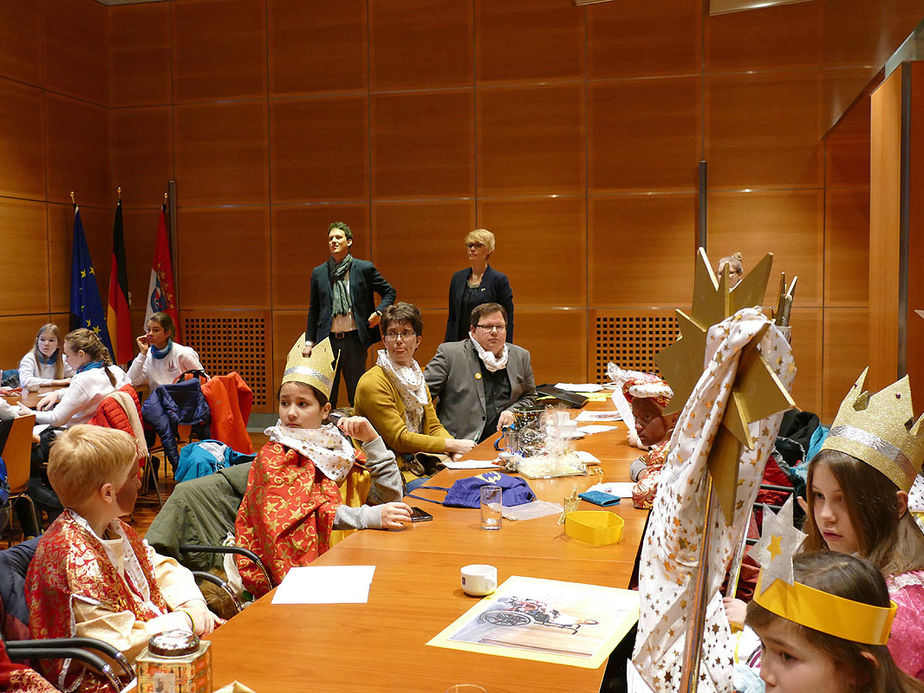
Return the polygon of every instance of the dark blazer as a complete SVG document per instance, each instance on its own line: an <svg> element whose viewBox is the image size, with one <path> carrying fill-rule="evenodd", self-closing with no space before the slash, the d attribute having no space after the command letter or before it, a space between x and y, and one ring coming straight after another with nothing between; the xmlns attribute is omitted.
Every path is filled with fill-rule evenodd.
<svg viewBox="0 0 924 693"><path fill-rule="evenodd" d="M374 311L382 311L394 302L397 292L381 275L371 262L353 258L349 274L349 285L353 316L357 329L359 339L364 349L381 340L379 326L369 329L368 318ZM316 344L329 335L332 322L332 286L327 262L313 269L310 284L310 302L307 321L306 339ZM373 291L381 296L381 302L375 308Z"/></svg>
<svg viewBox="0 0 924 693"><path fill-rule="evenodd" d="M506 275L495 270L488 265L481 281L481 287L482 303L495 302L503 306L507 313L507 323L506 342L513 343L514 314L513 293ZM467 280L471 274L471 267L454 273L451 280L449 294L449 307L446 331L444 342L457 341L457 332L460 321L468 323L470 315L460 315Z"/></svg>
<svg viewBox="0 0 924 693"><path fill-rule="evenodd" d="M481 361L471 340L442 343L423 372L434 403L439 421L456 438L478 441L485 425L486 403L481 373ZM536 394L530 354L527 350L516 345L508 345L508 360L506 371L511 389L510 400L504 404L503 409L521 409L535 406Z"/></svg>

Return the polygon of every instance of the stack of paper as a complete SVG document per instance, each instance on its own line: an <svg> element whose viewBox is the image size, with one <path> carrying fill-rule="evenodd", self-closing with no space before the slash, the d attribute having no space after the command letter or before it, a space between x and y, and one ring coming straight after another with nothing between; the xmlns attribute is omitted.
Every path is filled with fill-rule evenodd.
<svg viewBox="0 0 924 693"><path fill-rule="evenodd" d="M347 603L367 603L375 566L309 566L291 568L273 596L272 604L324 604Z"/></svg>

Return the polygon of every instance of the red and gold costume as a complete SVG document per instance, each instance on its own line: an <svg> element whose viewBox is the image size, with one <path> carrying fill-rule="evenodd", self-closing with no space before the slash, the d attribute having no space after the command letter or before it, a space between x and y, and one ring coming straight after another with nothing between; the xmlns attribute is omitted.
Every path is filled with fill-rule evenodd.
<svg viewBox="0 0 924 693"><path fill-rule="evenodd" d="M9 693L56 693L58 690L36 672L23 665L11 662L2 640L0 640L0 690Z"/></svg>
<svg viewBox="0 0 924 693"><path fill-rule="evenodd" d="M150 636L146 626L151 624L155 632L168 627L181 627L188 622L183 613L171 613L156 574L163 580L164 568L153 564L151 556L161 559L137 535L131 528L118 520L109 525L108 531L119 537L120 541L107 540L107 544L118 543L122 551L123 576L113 563L104 543L77 513L67 509L52 523L39 544L26 577L26 594L29 605L31 637L38 639L105 634L104 638L132 659ZM63 659L42 662L45 675L61 687L77 685L81 693L109 690L102 680L86 670L78 684L74 670L65 670ZM169 600L184 602L190 597L201 596L190 574L170 559L163 559L175 566L166 582L173 593Z"/></svg>
<svg viewBox="0 0 924 693"><path fill-rule="evenodd" d="M666 461L669 450L670 436L659 443L654 445L646 452L638 457L639 461L644 462L645 468L639 473L637 481L632 490L632 496L634 507L642 509L652 509L662 469Z"/></svg>
<svg viewBox="0 0 924 693"><path fill-rule="evenodd" d="M275 583L280 583L291 567L307 565L345 537L347 532L333 529L337 510L341 505L358 506L364 503L372 485L369 471L355 464L340 484L327 477L310 458L278 442L267 442L251 466L247 489L236 519L235 529L237 545L254 551L266 564ZM238 563L244 585L254 596L261 596L271 589L262 572L249 560L241 558Z"/></svg>

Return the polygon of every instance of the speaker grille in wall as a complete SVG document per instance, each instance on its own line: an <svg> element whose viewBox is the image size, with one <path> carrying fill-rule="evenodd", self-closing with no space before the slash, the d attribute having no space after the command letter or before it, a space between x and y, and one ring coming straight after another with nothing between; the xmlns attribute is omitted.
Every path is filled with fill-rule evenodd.
<svg viewBox="0 0 924 693"><path fill-rule="evenodd" d="M269 403L270 397L268 390L271 381L269 367L271 356L271 339L269 331L269 314L257 313L215 313L183 312L183 342L198 352L202 365L210 375L223 375L231 371L237 371L254 393L254 410L265 409Z"/></svg>
<svg viewBox="0 0 924 693"><path fill-rule="evenodd" d="M589 358L592 382L607 382L606 367L611 360L623 369L660 373L653 359L660 351L674 342L679 332L674 309L628 310L615 310L597 310L591 312L591 323L594 327L594 338L591 342L591 351Z"/></svg>

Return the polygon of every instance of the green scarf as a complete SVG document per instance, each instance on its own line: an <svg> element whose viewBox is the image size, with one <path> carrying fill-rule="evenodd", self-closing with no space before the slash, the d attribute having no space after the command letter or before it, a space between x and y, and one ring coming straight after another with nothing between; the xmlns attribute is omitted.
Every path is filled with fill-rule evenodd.
<svg viewBox="0 0 924 693"><path fill-rule="evenodd" d="M332 311L332 316L344 315L348 315L352 312L352 308L349 290L346 280L346 277L350 269L353 259L351 254L347 254L342 261L337 264L333 257L329 258L328 263L328 267L331 279L333 292Z"/></svg>

